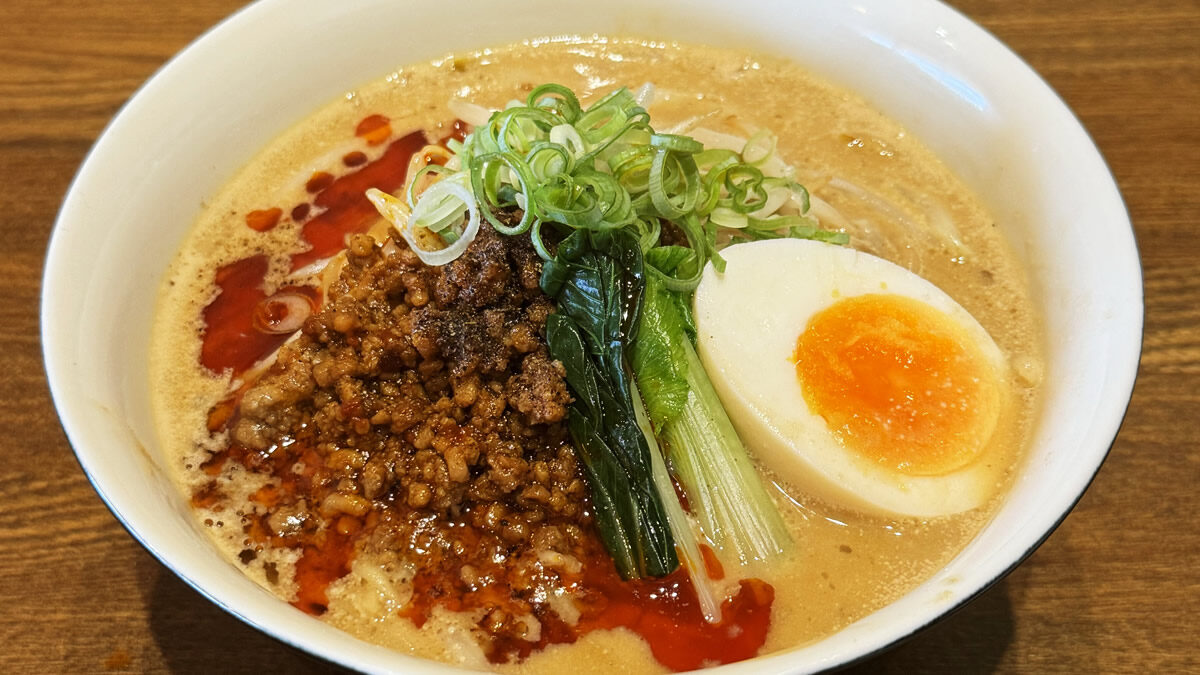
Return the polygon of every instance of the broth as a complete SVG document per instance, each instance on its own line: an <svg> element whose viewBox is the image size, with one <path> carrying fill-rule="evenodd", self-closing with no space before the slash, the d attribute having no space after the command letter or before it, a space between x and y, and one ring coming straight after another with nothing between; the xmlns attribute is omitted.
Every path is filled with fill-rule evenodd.
<svg viewBox="0 0 1200 675"><path fill-rule="evenodd" d="M204 466L228 439L209 432L210 410L227 395L231 377L204 368L205 310L217 295L215 270L258 256L259 270L245 277L253 288L261 277L266 295L291 282L283 279L312 260L297 242L316 238L307 224L335 210L322 196L339 177L388 160L387 153L413 129L441 138L457 132L446 103L453 97L496 108L543 82L558 82L578 91L584 104L614 88L653 82L658 94L649 109L657 130L697 117L702 126L743 136L763 126L778 135L780 155L798 170L797 180L840 214L835 224L849 230L852 244L910 268L949 293L981 322L1007 356L1020 386L997 430L1006 486L1017 467L1036 409L1041 358L1037 324L1023 274L979 201L913 137L855 95L814 78L793 63L731 51L673 44L593 38L536 41L405 67L328 105L269 145L210 201L169 271L161 294L152 342L151 366L158 429L182 490L193 496L212 481ZM891 520L865 516L817 502L765 472L797 545L784 558L748 571L776 589L770 627L761 654L788 649L821 639L900 597L949 561L991 517L1005 489L987 507L961 515L930 520ZM405 583L403 571L388 561L360 554L350 574L331 584L325 621L359 637L409 654L477 667L489 666L471 640L468 621L437 611L422 630L395 612L402 601L390 593ZM637 634L622 629L587 633L573 644L553 645L500 669L527 672L651 672L664 669ZM250 563L238 557L247 540L238 515L195 498L197 516L229 559L285 600L295 600L294 566L299 555L290 549L268 549ZM233 500L246 499L262 484L244 471L222 488ZM218 360L217 367L242 367Z"/></svg>

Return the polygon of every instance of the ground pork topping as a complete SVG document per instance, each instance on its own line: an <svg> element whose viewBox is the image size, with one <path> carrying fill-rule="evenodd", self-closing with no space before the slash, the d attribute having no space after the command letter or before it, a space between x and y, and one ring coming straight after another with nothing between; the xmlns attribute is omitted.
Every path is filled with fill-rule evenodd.
<svg viewBox="0 0 1200 675"><path fill-rule="evenodd" d="M420 625L436 606L475 612L488 654L498 661L529 649L512 645L539 638L541 620L556 620L545 601L581 577L581 561L596 552L586 485L563 422L571 400L561 364L549 358L543 334L552 305L538 288L541 263L526 237L501 237L486 224L463 256L444 267L427 267L402 243L377 243L366 234L352 238L339 278L329 287L324 307L306 321L298 337L283 347L268 372L245 390L229 424L230 447L210 459L210 474L230 459L270 479L252 498L254 508L243 510L248 562L266 547L290 547L303 552L296 570L299 595L294 604L316 615L326 610L328 583L348 572L350 559L359 551L393 556L414 568L414 599L405 611ZM200 491L208 501L219 488L216 481Z"/></svg>

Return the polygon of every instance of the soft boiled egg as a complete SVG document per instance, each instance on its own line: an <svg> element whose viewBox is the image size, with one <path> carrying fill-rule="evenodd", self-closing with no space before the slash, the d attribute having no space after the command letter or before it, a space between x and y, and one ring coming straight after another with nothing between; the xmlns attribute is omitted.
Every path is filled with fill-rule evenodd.
<svg viewBox="0 0 1200 675"><path fill-rule="evenodd" d="M783 239L733 245L721 252L727 263L723 275L708 266L694 297L698 352L728 413L750 451L785 481L830 503L889 516L935 517L982 506L995 492L1004 468L991 441L999 420L1009 402L1009 369L1003 353L979 322L938 287L899 266L861 251L815 241Z"/></svg>

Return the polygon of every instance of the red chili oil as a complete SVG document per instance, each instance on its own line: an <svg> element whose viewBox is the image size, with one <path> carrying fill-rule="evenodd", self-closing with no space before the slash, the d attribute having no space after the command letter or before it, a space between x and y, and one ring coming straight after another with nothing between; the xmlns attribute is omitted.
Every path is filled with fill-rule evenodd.
<svg viewBox="0 0 1200 675"><path fill-rule="evenodd" d="M297 205L291 210L290 215L293 222L299 223L304 221L308 216L311 211L312 205L308 203L302 203Z"/></svg>
<svg viewBox="0 0 1200 675"><path fill-rule="evenodd" d="M328 603L327 588L333 582L349 573L354 541L351 537L340 534L334 529L325 529L320 532L321 536L319 543L302 545L302 555L295 564L295 578L297 585L297 599L291 603L307 613L318 616L327 611Z"/></svg>
<svg viewBox="0 0 1200 675"><path fill-rule="evenodd" d="M466 137L470 132L471 128L469 124L460 119L455 119L451 125L451 129L449 135L444 139L443 143L453 140L460 142L464 141Z"/></svg>
<svg viewBox="0 0 1200 675"><path fill-rule="evenodd" d="M288 334L266 332L256 325L256 315L264 302L270 304L264 286L269 264L265 255L256 255L223 266L216 272L215 283L221 292L202 310L205 327L201 348L200 363L213 372L231 371L234 376L241 374L260 360L273 352L289 338ZM313 307L320 304L320 290L305 286L289 286L279 290L301 294L309 299ZM268 306L264 311L277 313L284 310Z"/></svg>
<svg viewBox="0 0 1200 675"><path fill-rule="evenodd" d="M565 586L574 594L581 618L572 626L544 607L520 600L507 587L503 565L478 571L500 581L476 589L461 580L459 567L452 564L422 565L413 581L413 597L401 613L421 628L438 605L454 611L499 608L512 613L533 611L541 625L540 639L535 643L518 638L494 638L486 655L493 664L522 659L551 644L572 643L593 630L627 628L645 639L657 661L678 672L753 658L766 641L774 595L773 587L758 579L742 580L735 596L722 604L722 621L713 625L704 618L693 584L683 566L664 577L623 581L595 532L589 529L582 571ZM465 522L457 536L468 542L473 532Z"/></svg>
<svg viewBox="0 0 1200 675"><path fill-rule="evenodd" d="M413 154L427 143L423 132L413 132L392 142L380 158L365 165L357 171L341 176L316 195L313 204L318 213L302 225L301 238L310 248L293 256L291 264L292 270L299 269L313 262L330 257L345 248L347 236L364 232L380 217L373 204L364 196L368 188L377 188L385 192L393 192L403 186L406 178L408 165Z"/></svg>
<svg viewBox="0 0 1200 675"><path fill-rule="evenodd" d="M368 157L364 152L358 151L352 151L343 156L342 161L345 166L351 168L363 165L368 161Z"/></svg>
<svg viewBox="0 0 1200 675"><path fill-rule="evenodd" d="M365 231L379 218L375 208L363 194L372 186L391 193L404 184L411 156L427 143L422 132L412 132L392 142L380 158L340 177L324 172L314 173L307 183L308 190L316 195L313 202L296 205L290 212L294 222L304 222L299 237L309 248L291 258L292 271L332 256L344 248L347 236ZM267 296L263 285L268 271L268 259L260 254L227 264L218 270L215 280L220 292L202 312L205 324L200 362L212 372L231 371L235 377L276 350L289 337L257 329L253 320L255 309ZM386 141L392 132L386 117L372 115L359 124L357 133L369 143ZM246 216L247 226L263 232L275 226L282 214L281 208L255 210ZM320 300L318 289L307 287L290 288L305 294L319 306ZM315 206L318 214L310 218Z"/></svg>
<svg viewBox="0 0 1200 675"><path fill-rule="evenodd" d="M317 171L312 174L305 186L306 191L312 194L318 193L329 187L335 179L333 175L327 172L321 171Z"/></svg>
<svg viewBox="0 0 1200 675"><path fill-rule="evenodd" d="M378 145L384 142L391 136L392 132L389 118L379 114L374 114L365 118L357 125L355 134L366 141L370 145Z"/></svg>
<svg viewBox="0 0 1200 675"><path fill-rule="evenodd" d="M247 226L256 231L261 232L267 231L275 227L278 223L282 215L282 209L275 207L267 209L250 211L246 216L246 220Z"/></svg>

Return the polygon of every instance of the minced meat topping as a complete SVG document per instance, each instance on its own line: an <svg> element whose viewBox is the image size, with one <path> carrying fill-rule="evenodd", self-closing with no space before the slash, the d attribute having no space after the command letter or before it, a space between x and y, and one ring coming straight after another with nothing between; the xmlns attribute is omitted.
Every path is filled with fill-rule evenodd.
<svg viewBox="0 0 1200 675"><path fill-rule="evenodd" d="M553 614L544 600L582 577L581 566L598 547L590 518L586 484L563 422L570 399L561 364L549 358L543 335L551 304L538 288L541 264L527 237L501 237L485 224L464 256L443 267L427 267L402 243L379 244L366 234L352 238L339 279L330 286L324 307L306 321L298 337L284 346L268 372L242 392L240 404L227 422L230 448L215 455L206 468L214 477L227 460L270 478L251 498L254 509L239 508L248 540L242 562L252 561L263 547L290 547L302 552L296 570L299 608L318 615L327 609L326 585L347 573L352 556L363 551L388 554L413 567L414 599L405 612L421 625L435 606L473 612L490 658L500 661L529 651L522 641L540 642L541 622ZM217 480L195 494L194 501L220 500Z"/></svg>

